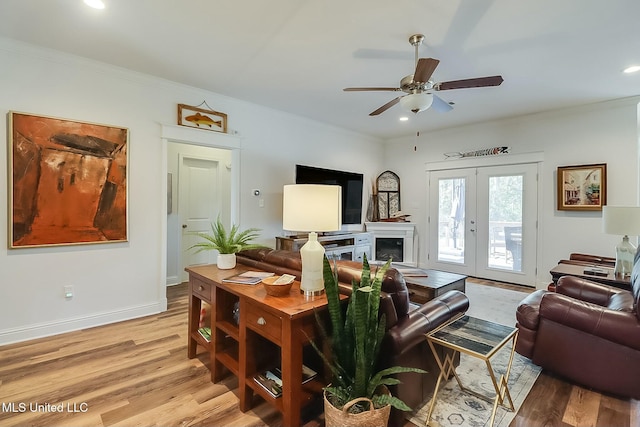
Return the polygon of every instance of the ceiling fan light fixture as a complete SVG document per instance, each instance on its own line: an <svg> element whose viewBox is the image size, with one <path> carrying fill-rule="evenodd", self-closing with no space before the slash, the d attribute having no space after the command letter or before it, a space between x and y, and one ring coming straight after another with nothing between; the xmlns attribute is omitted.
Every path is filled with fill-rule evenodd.
<svg viewBox="0 0 640 427"><path fill-rule="evenodd" d="M403 97L399 101L402 108L408 111L410 111L416 114L427 109L432 105L433 101L433 95L428 93L413 93L415 94L410 94Z"/></svg>

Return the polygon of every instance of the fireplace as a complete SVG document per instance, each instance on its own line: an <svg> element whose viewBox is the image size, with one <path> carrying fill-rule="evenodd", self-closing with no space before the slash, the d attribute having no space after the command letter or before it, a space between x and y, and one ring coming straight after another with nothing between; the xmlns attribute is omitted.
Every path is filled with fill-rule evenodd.
<svg viewBox="0 0 640 427"><path fill-rule="evenodd" d="M373 233L373 245L372 256L374 261L385 261L392 257L393 262L400 262L408 265L417 266L417 261L414 257L414 236L415 224L404 222L366 222L366 231Z"/></svg>
<svg viewBox="0 0 640 427"><path fill-rule="evenodd" d="M375 260L386 261L391 259L395 262L403 262L403 254L404 256L403 247L403 238L391 238L381 237L375 239Z"/></svg>

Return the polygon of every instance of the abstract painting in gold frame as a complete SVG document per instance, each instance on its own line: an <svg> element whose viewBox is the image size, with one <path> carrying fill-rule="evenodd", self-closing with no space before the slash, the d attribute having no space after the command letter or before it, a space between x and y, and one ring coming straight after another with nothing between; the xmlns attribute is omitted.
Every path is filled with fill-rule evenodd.
<svg viewBox="0 0 640 427"><path fill-rule="evenodd" d="M16 248L118 242L127 241L128 229L128 200L127 193L128 145L129 133L127 128L50 117L11 111L9 115L9 151L8 155L9 183L9 248Z"/></svg>
<svg viewBox="0 0 640 427"><path fill-rule="evenodd" d="M557 172L557 198L558 210L591 211L601 210L606 203L606 164L589 164L591 165L570 166L558 167Z"/></svg>

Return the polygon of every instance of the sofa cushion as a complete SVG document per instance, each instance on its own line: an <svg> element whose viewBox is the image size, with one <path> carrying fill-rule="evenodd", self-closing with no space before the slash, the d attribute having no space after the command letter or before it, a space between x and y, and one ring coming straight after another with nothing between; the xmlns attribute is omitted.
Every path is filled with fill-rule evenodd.
<svg viewBox="0 0 640 427"><path fill-rule="evenodd" d="M382 291L387 293L392 296L398 319L401 318L408 314L410 310L410 305L409 292L404 277L399 271L394 268L390 268L385 275L382 285Z"/></svg>
<svg viewBox="0 0 640 427"><path fill-rule="evenodd" d="M244 250L237 253L237 257L244 257L258 261L263 261L266 255L273 251L273 249L267 248L259 248L257 249Z"/></svg>
<svg viewBox="0 0 640 427"><path fill-rule="evenodd" d="M540 304L542 298L548 291L540 289L526 296L519 304L516 310L516 318L518 323L528 329L533 330L538 329Z"/></svg>
<svg viewBox="0 0 640 427"><path fill-rule="evenodd" d="M284 250L272 250L264 255L264 262L268 263L282 266L287 268L302 271L302 261L299 252L296 252Z"/></svg>
<svg viewBox="0 0 640 427"><path fill-rule="evenodd" d="M634 308L634 299L632 294L628 292L622 291L624 292L619 292L612 295L606 307L611 310L630 312L633 312Z"/></svg>

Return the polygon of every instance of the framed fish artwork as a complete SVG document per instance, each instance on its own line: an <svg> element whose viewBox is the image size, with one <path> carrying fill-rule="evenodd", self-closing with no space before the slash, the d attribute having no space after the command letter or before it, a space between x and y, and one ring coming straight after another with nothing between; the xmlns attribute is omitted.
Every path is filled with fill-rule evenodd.
<svg viewBox="0 0 640 427"><path fill-rule="evenodd" d="M184 104L178 104L178 125L179 125L226 133L227 131L227 116L226 114L209 109L201 108L203 104L210 107L204 102L198 106L191 106Z"/></svg>

